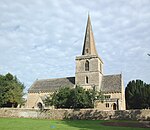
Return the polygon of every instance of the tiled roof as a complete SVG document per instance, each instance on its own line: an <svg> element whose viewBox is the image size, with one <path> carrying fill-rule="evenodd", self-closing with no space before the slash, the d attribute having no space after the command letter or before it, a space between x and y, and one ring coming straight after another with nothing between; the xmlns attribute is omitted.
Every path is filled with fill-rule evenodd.
<svg viewBox="0 0 150 130"><path fill-rule="evenodd" d="M61 87L74 87L75 83L75 77L67 77L65 78L48 79L40 80L35 81L31 87L30 86L29 93L40 92L53 92L57 90ZM121 76L121 74L117 74L119 75L107 75L103 76L102 80L101 91L105 92L106 93L121 92L121 79L122 81Z"/></svg>
<svg viewBox="0 0 150 130"><path fill-rule="evenodd" d="M52 79L39 80L35 81L28 91L29 93L40 92L53 92L57 90L61 87L74 87L75 83L75 77L68 77L64 78L60 78Z"/></svg>
<svg viewBox="0 0 150 130"><path fill-rule="evenodd" d="M115 75L109 75L103 76L102 80L102 84L101 89L102 91L107 93L116 92L121 92L121 85L122 87L121 83L122 84L121 80L122 82L121 75L122 74L119 74Z"/></svg>

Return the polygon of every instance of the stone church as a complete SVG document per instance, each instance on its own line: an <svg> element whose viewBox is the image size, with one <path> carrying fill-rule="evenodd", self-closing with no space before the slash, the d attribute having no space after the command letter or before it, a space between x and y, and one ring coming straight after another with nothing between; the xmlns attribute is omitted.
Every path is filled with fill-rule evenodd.
<svg viewBox="0 0 150 130"><path fill-rule="evenodd" d="M48 94L52 93L60 88L65 86L74 88L77 85L79 85L87 90L89 89L93 89L97 91L102 91L104 95L105 98L104 98L103 102L99 101L95 101L95 108L102 110L124 110L126 109L125 104L125 98L123 81L122 74L106 75L103 74L103 66L104 64L102 60L98 55L95 44L94 37L91 24L90 17L89 15L88 18L85 35L83 48L82 55L76 57L76 68L75 77L69 77L52 79L48 79L36 80L33 84L28 91L28 94L26 106L28 108L38 108L41 104L44 108L45 106L43 100Z"/></svg>

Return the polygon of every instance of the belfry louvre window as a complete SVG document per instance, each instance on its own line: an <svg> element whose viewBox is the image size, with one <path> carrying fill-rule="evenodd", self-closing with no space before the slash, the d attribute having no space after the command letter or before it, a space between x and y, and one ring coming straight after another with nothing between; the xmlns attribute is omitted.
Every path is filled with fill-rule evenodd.
<svg viewBox="0 0 150 130"><path fill-rule="evenodd" d="M86 61L85 64L85 71L89 71L89 61Z"/></svg>

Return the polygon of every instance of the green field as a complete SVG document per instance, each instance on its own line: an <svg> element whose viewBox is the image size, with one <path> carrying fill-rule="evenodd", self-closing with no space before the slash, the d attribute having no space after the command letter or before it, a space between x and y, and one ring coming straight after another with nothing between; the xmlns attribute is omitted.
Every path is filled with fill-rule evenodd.
<svg viewBox="0 0 150 130"><path fill-rule="evenodd" d="M38 119L34 119L16 118L0 118L0 130L139 130L147 130L144 128L139 128L121 127L107 126L103 126L101 123L105 121L95 120L62 120L64 121L58 120Z"/></svg>

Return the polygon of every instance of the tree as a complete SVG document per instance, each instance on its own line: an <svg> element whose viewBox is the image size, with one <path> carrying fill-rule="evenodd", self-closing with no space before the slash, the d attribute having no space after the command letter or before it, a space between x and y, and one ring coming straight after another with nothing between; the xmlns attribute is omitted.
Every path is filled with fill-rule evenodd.
<svg viewBox="0 0 150 130"><path fill-rule="evenodd" d="M138 80L134 80L130 81L127 85L127 86L125 90L125 94L127 109L138 109L149 108L150 106L150 85L143 82L144 81Z"/></svg>
<svg viewBox="0 0 150 130"><path fill-rule="evenodd" d="M70 100L69 101L70 95L70 88L68 87L64 87L66 88L61 88L58 92L54 93L53 97L52 98L52 105L53 105L57 108L69 108Z"/></svg>
<svg viewBox="0 0 150 130"><path fill-rule="evenodd" d="M23 102L23 98L22 100L24 86L17 78L17 77L12 75L12 74L9 73L5 75L0 75L0 107L16 107L18 104L22 104Z"/></svg>
<svg viewBox="0 0 150 130"><path fill-rule="evenodd" d="M75 89L71 89L70 94L69 101L70 105L69 103L70 108L90 108L94 107L94 105L92 101L92 99L90 95L90 92L86 91L81 87L77 86Z"/></svg>
<svg viewBox="0 0 150 130"><path fill-rule="evenodd" d="M71 89L72 88L66 87L61 88L56 92L55 92L51 95L47 97L44 101L44 102L46 106L48 105L52 105L50 106L54 105L57 108L74 108L72 109L77 108L93 108L94 106L94 100L98 99L100 97L98 92L96 92L93 90L89 90L87 91L81 87L77 86L76 87Z"/></svg>

